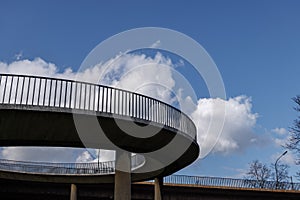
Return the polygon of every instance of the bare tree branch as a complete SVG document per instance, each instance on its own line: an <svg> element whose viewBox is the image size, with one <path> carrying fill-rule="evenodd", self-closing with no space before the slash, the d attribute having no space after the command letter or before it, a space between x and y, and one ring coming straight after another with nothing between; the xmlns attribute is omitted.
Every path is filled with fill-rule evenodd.
<svg viewBox="0 0 300 200"><path fill-rule="evenodd" d="M293 128L292 126L289 131L290 135L290 136L286 145L284 146L295 153L296 157L295 163L298 165L300 165L300 114L297 119L294 120ZM300 95L299 95L291 99L296 103L296 107L293 108L298 112L300 112ZM300 171L298 171L297 174L300 175Z"/></svg>

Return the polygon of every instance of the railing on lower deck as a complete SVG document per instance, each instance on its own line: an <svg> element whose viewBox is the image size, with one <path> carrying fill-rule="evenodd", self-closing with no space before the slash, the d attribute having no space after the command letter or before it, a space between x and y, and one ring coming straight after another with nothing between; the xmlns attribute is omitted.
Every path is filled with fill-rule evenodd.
<svg viewBox="0 0 300 200"><path fill-rule="evenodd" d="M222 187L234 188L255 189L286 190L300 190L300 183L282 182L278 182L276 185L276 181L260 181L256 180L238 179L228 178L212 177L192 176L176 175L172 175L164 178L164 183L177 184L201 186Z"/></svg>
<svg viewBox="0 0 300 200"><path fill-rule="evenodd" d="M83 174L107 174L115 172L115 161L102 162L98 163L97 162L85 163L56 163L36 162L16 161L12 160L8 160L0 159L0 171L16 172L20 173L24 173L47 174L56 174L61 175L74 174L78 175Z"/></svg>
<svg viewBox="0 0 300 200"><path fill-rule="evenodd" d="M14 160L0 159L0 171L16 172L21 173L49 174L62 175L85 175L89 174L91 175L106 174L110 174L115 172L115 161L97 162L79 163L81 162L75 163L62 163L40 162L16 161ZM131 167L133 170L138 168L143 165L145 161L143 156L137 154L131 157Z"/></svg>
<svg viewBox="0 0 300 200"><path fill-rule="evenodd" d="M125 116L147 121L155 122L177 130L187 135L196 140L196 129L194 124L190 118L179 110L167 104L153 98L124 90L101 85L77 81L43 77L21 75L5 74L0 74L0 104L8 104L32 106L55 107L69 109L79 109Z"/></svg>
<svg viewBox="0 0 300 200"><path fill-rule="evenodd" d="M58 175L98 175L111 174L115 172L115 161L100 162L80 163L59 163L37 162L16 161L10 160L0 159L0 171L23 173L29 173L49 175L53 174ZM167 184L188 185L210 187L232 188L255 189L283 190L300 190L300 183L281 182L277 183L277 187L275 181L262 181L242 179L225 178L215 177L190 176L180 175L172 175L170 176L164 177L164 183ZM143 157L137 154L137 155L132 156L132 160L131 165L132 169L137 168L142 165L144 161Z"/></svg>

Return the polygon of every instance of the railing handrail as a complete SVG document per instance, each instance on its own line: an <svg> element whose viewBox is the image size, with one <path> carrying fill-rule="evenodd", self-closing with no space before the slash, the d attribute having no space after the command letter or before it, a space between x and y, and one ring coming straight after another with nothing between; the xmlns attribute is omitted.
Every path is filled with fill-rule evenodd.
<svg viewBox="0 0 300 200"><path fill-rule="evenodd" d="M58 175L76 174L77 175L87 175L110 174L115 172L115 161L100 162L100 164L97 162L63 163L41 162L21 161L2 159L0 159L0 171L12 172L25 173L29 173L51 175L51 174ZM264 185L261 185L262 181L246 179L230 178L199 176L177 175L171 175L164 178L164 183L167 184L190 185L195 186L228 188L257 189L278 190L294 190L292 191L300 190L300 183L280 182L276 186L276 181L263 181ZM135 164L139 165L140 163Z"/></svg>
<svg viewBox="0 0 300 200"><path fill-rule="evenodd" d="M85 81L76 80L52 77L43 76L29 75L14 74L4 73L0 73L0 76L12 76L27 77L44 79L53 80L64 81L78 83L91 85L95 86L99 86L115 90L117 90L130 93L147 98L154 100L167 106L168 106L184 115L192 121L192 119L186 114L179 109L167 103L149 96L139 93L126 90L121 88L117 88L112 86L99 84L94 83Z"/></svg>
<svg viewBox="0 0 300 200"><path fill-rule="evenodd" d="M38 165L45 166L43 165L50 166L56 166L63 165L61 166L67 165L71 165L90 164L97 163L97 161L87 162L54 162L36 161L24 161L20 160L4 159L0 159L0 164L3 163L21 164L27 164ZM109 160L111 161L99 162L102 163L115 162L113 161L115 160Z"/></svg>
<svg viewBox="0 0 300 200"><path fill-rule="evenodd" d="M22 161L6 159L0 159L0 171L16 172L23 173L23 172L39 174L52 174L59 175L74 174L79 175L92 174L109 174L115 172L115 160L102 162L96 162L98 161L90 162L70 162L66 163L62 162L52 162ZM144 157L140 155L136 154L131 157L131 167L133 170L138 168L145 163Z"/></svg>
<svg viewBox="0 0 300 200"><path fill-rule="evenodd" d="M126 101L129 94L129 101L131 96L136 98L136 102L132 102L132 105L125 105L124 109L130 108L129 106L136 106L136 111L131 111L131 115L137 114L137 110L145 109L145 113L139 113L139 116L145 115L151 111L150 109L146 110L147 106L150 108L150 104L148 105L138 105L139 109L137 106L138 103L141 103L141 98L143 103L154 101L151 105L158 105L162 108L169 108L162 116L152 116L157 120L153 122L156 122L162 124L167 127L174 128L178 131L182 132L196 140L196 128L193 122L190 117L181 111L177 108L162 101L148 96L141 94L105 85L101 85L93 83L82 81L73 80L58 78L42 76L18 75L14 74L0 73L0 104L4 104L4 97L6 96L5 92L6 92L8 86L10 87L8 91L9 93L9 99L12 92L13 82L14 78L17 78L18 84L20 78L23 78L22 87L22 93L24 88L23 87L27 77L29 79L28 88L28 94L26 94L27 99L25 105L27 105L28 101L28 97L31 91L30 92L31 85L33 88L33 97L31 101L32 103L35 99L34 94L38 91L35 91L35 87L39 86L38 98L40 98L42 80L45 80L44 85L45 87L43 92L44 96L41 101L43 100L43 104L45 103L47 99L45 99L47 91L49 94L49 105L42 105L48 108L51 103L50 100L51 94L55 95L54 98L54 108L56 103L56 97L57 91L56 91L58 84L57 82L60 82L60 91L62 94L62 86L65 82L65 97L64 102L67 99L67 92L70 92L69 103L70 106L73 100L74 100L74 105L76 108L77 102L76 97L79 96L80 99L82 95L82 83L85 87L84 92L84 96L86 99L87 95L86 86L89 86L91 92L91 88L94 87L94 91L94 95L98 94L99 98L97 99L97 103L100 104L100 101L103 101L103 99L100 99L100 88L102 88L102 95L106 94L106 104L108 102L107 94L108 96L109 92L111 96L114 90L115 95L118 91L118 95L125 93ZM55 81L55 89L54 93L51 88L53 84L52 81ZM175 114L173 113L177 113L178 117L181 121L178 122L176 117L171 115ZM7 84L8 77L11 77L11 85ZM17 85L15 89L16 89L16 93L15 98L17 99L17 95L19 85ZM141 117L133 116L135 118L144 120L148 120ZM73 91L71 90L74 83L77 88ZM47 90L48 81L50 81L50 89ZM95 107L96 100L95 95L94 98L93 103ZM79 91L77 87L80 83L80 94L78 94ZM89 104L91 100L91 93L89 93ZM5 76L5 84L1 87L4 78ZM30 82L31 78L35 80L33 84ZM75 99L71 99L73 92ZM69 83L71 84L70 87L70 91L68 91ZM36 83L37 78L39 80L39 84ZM82 104L82 102L79 102L79 108ZM110 113L113 105L108 105L112 107L110 107ZM174 126L179 122L180 126ZM118 98L114 95L114 101L116 101L115 98ZM114 111L118 107L113 107ZM95 90L96 86L99 91ZM112 97L110 97L110 101L112 101ZM59 105L63 103L63 102L59 102ZM118 106L120 106L120 102L118 102ZM105 111L107 113L107 105ZM174 117L174 119L170 119L170 117ZM104 102L101 102L102 107ZM166 119L161 119L163 116ZM66 102L64 104L66 109ZM101 113L104 110L103 107ZM113 114L119 114L118 112ZM167 120L167 114L169 118ZM148 121L152 121L149 118ZM62 107L61 105L57 107ZM24 105L21 102L20 104ZM109 102L110 104L113 102ZM106 93L103 92L106 91ZM23 92L22 95L23 98ZM73 108L71 109L77 109ZM3 89L3 94L2 92ZM9 101L10 103L10 98Z"/></svg>
<svg viewBox="0 0 300 200"><path fill-rule="evenodd" d="M280 183L276 185L276 181L273 181L269 180L263 181L247 179L230 178L216 177L197 176L179 175L172 175L170 176L164 177L164 183L175 184L202 186L221 187L235 188L252 189L259 189L282 190L300 190L300 183L282 182L278 182Z"/></svg>
<svg viewBox="0 0 300 200"><path fill-rule="evenodd" d="M72 174L79 175L87 175L110 174L115 172L115 161L100 162L100 166L98 162L64 163L41 162L19 161L14 160L0 159L0 171L5 171L10 172L42 174L49 175L49 174L62 175ZM256 189L283 190L300 190L300 183L280 182L276 186L276 181L262 181L246 179L230 178L217 177L199 176L177 175L171 175L164 178L164 184L170 184L187 185L202 186L228 188ZM140 162L135 165L141 164ZM262 186L261 183L265 183ZM138 154L133 156L138 156Z"/></svg>

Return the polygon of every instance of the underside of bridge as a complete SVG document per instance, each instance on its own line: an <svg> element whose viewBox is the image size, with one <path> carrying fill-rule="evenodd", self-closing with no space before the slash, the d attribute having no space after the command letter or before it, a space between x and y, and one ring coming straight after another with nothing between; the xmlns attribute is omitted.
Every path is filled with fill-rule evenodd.
<svg viewBox="0 0 300 200"><path fill-rule="evenodd" d="M284 200L282 199L297 200L300 198L300 193L295 191L279 191L252 189L241 189L200 186L185 185L165 184L163 190L163 194L162 198L165 200L237 200ZM70 199L70 184L56 183L52 183L12 180L0 179L0 193L1 199L25 199L38 200L42 199L55 200L65 200ZM114 199L114 186L111 182L106 184L77 184L77 197L81 200L110 200ZM152 200L154 197L154 184L149 182L137 183L132 184L132 188L131 199L136 200Z"/></svg>

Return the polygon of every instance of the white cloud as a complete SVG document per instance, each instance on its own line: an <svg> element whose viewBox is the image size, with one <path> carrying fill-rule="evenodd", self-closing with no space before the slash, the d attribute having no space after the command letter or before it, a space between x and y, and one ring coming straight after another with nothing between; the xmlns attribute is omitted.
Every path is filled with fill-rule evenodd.
<svg viewBox="0 0 300 200"><path fill-rule="evenodd" d="M117 87L144 94L161 100L167 102L172 103L172 97L171 92L175 86L175 82L172 76L172 72L173 64L170 59L166 58L159 53L157 53L154 58L148 57L144 54L140 55L135 55L127 54L109 61L106 63L111 63L111 65L104 64L99 68L106 69L102 71L102 80L100 80L100 83Z"/></svg>
<svg viewBox="0 0 300 200"><path fill-rule="evenodd" d="M287 138L278 138L274 137L273 140L276 146L279 147L284 147L285 146L287 142Z"/></svg>
<svg viewBox="0 0 300 200"><path fill-rule="evenodd" d="M255 126L258 114L252 112L251 107L252 109L251 99L245 96L239 96L234 98L230 98L229 100L215 99L200 99L197 106L196 110L191 115L197 127L198 131L198 141L201 147L201 151L206 152L214 145L213 152L217 153L228 154L232 152L240 152L246 149L250 145L257 140L258 136L253 132L254 125ZM212 126L223 122L224 113L221 108L225 104L226 109L225 118L225 122L222 131L219 136L219 138L214 138L219 134L214 134L208 131L213 130ZM214 119L215 121L211 123L211 119L213 115L215 115Z"/></svg>
<svg viewBox="0 0 300 200"><path fill-rule="evenodd" d="M277 134L280 135L285 135L289 132L284 128L276 128L271 130L272 132Z"/></svg>
<svg viewBox="0 0 300 200"><path fill-rule="evenodd" d="M181 103L182 110L190 114L196 125L198 130L198 141L200 144L203 152L213 146L216 140L216 135L209 132L209 126L213 126L217 123L222 123L223 111L219 108L225 104L226 108L225 123L221 134L212 152L226 154L236 151L240 152L246 148L251 144L256 142L258 138L253 131L258 115L252 112L252 108L251 99L245 96L240 96L226 100L218 99L200 99L195 103L189 95L182 96L181 88L176 88L176 82L173 76L173 67L182 66L182 63L174 63L169 59L158 53L153 57L149 57L143 54L139 55L135 54L121 54L104 63L101 63L90 68L75 73L70 67L62 71L55 64L47 62L41 58L37 58L33 60L19 60L9 64L0 62L0 72L7 73L23 74L56 77L80 80L109 85L145 94L169 103L175 103L173 91ZM49 157L50 161L56 152L45 154L40 151L25 149L22 150L10 148L9 150L4 148L2 152L2 157L13 159L36 159ZM114 152L101 151L100 159L104 161L109 160L114 156ZM90 160L89 154L85 152L80 152L77 156L77 161ZM211 123L211 118L214 113L216 122ZM63 155L57 157L63 161L67 158Z"/></svg>
<svg viewBox="0 0 300 200"><path fill-rule="evenodd" d="M4 159L17 160L30 161L51 162L75 162L77 158L78 155L82 153L85 149L64 148L58 147L41 147L43 148L37 147L3 147L1 151L1 157Z"/></svg>
<svg viewBox="0 0 300 200"><path fill-rule="evenodd" d="M1 62L0 63L0 72L5 73L11 73L20 74L31 75L50 76L55 76L58 72L58 67L51 63L47 63L47 62L40 58L35 58L34 60L30 60L24 59L26 60L20 60L13 62L9 64Z"/></svg>
<svg viewBox="0 0 300 200"><path fill-rule="evenodd" d="M272 141L275 146L281 148L285 146L286 146L287 143L291 136L289 135L287 130L284 128L275 128L270 131L270 137Z"/></svg>
<svg viewBox="0 0 300 200"><path fill-rule="evenodd" d="M288 134L288 130L284 128L277 128L279 127L272 129L269 133L269 141L273 144L276 149L277 152L271 156L271 159L274 164L276 160L278 158L279 158L286 149L284 149L291 136ZM282 163L290 165L295 165L296 158L292 151L288 151L280 160Z"/></svg>

